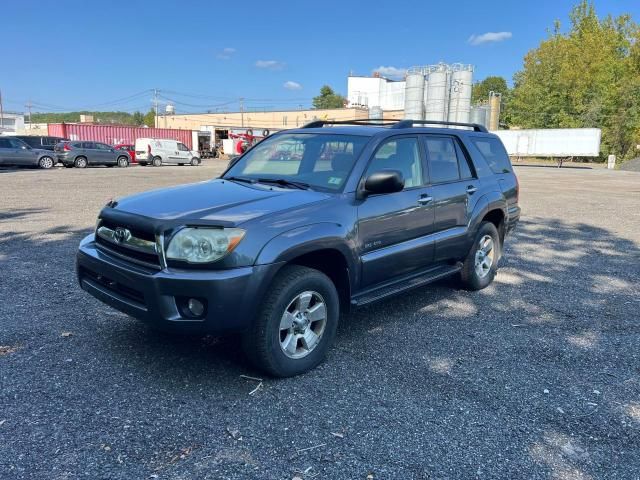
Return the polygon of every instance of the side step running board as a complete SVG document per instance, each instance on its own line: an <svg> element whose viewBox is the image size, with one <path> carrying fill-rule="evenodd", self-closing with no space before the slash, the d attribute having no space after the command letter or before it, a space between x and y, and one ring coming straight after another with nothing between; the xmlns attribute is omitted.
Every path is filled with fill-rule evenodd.
<svg viewBox="0 0 640 480"><path fill-rule="evenodd" d="M398 294L414 288L419 287L458 273L463 268L461 264L443 266L433 269L421 274L411 276L405 279L397 281L389 285L385 285L362 293L354 296L351 300L352 306L360 306L374 302L390 296Z"/></svg>

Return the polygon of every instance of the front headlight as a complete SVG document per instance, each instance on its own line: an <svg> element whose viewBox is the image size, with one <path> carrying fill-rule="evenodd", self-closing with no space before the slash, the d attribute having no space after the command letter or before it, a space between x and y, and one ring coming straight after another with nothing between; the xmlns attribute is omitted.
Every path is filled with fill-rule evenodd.
<svg viewBox="0 0 640 480"><path fill-rule="evenodd" d="M207 263L216 261L223 257L234 249L242 239L245 234L244 230L237 228L185 228L181 230L171 239L167 249L166 255L168 259L185 261L189 263Z"/></svg>

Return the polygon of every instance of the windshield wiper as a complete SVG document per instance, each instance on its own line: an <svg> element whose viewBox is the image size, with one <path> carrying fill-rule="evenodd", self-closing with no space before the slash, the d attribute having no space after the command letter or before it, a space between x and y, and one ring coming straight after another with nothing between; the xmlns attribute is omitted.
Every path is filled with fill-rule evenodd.
<svg viewBox="0 0 640 480"><path fill-rule="evenodd" d="M256 181L260 183L271 183L279 185L285 187L292 187L303 190L308 190L311 186L308 184L303 182L293 181L282 178L258 178Z"/></svg>
<svg viewBox="0 0 640 480"><path fill-rule="evenodd" d="M251 184L256 183L256 180L248 178L242 177L230 176L232 177L224 177L221 179L226 180L234 181L238 182L249 183Z"/></svg>

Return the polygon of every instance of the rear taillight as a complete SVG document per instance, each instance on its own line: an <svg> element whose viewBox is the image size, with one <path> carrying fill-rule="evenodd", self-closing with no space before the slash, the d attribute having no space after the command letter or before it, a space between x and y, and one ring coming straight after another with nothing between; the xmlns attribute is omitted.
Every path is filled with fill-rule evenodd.
<svg viewBox="0 0 640 480"><path fill-rule="evenodd" d="M72 149L70 145L68 144L64 144L63 146L63 150L66 151L71 151Z"/></svg>

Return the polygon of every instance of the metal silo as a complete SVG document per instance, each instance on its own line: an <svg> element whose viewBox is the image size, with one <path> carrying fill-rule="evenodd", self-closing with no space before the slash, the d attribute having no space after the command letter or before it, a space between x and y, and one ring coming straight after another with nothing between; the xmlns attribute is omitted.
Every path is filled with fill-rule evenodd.
<svg viewBox="0 0 640 480"><path fill-rule="evenodd" d="M490 114L489 118L488 127L489 130L498 130L499 126L500 113L501 105L501 93L491 92L489 98Z"/></svg>
<svg viewBox="0 0 640 480"><path fill-rule="evenodd" d="M428 87L427 100L425 114L425 120L443 121L447 119L447 113L449 84L448 65L441 64L433 67L428 77Z"/></svg>
<svg viewBox="0 0 640 480"><path fill-rule="evenodd" d="M379 106L374 106L369 108L369 119L376 120L382 119L383 117L383 111L381 107Z"/></svg>
<svg viewBox="0 0 640 480"><path fill-rule="evenodd" d="M469 123L471 105L473 70L472 66L468 65L461 65L457 64L453 66L453 71L451 75L451 79L449 108L448 121Z"/></svg>
<svg viewBox="0 0 640 480"><path fill-rule="evenodd" d="M423 73L410 73L406 75L405 90L405 119L420 120L424 119L424 106L423 102L424 98L425 79Z"/></svg>
<svg viewBox="0 0 640 480"><path fill-rule="evenodd" d="M471 106L470 115L470 122L473 123L482 125L488 128L488 123L490 111L490 107L487 105L477 105L472 107Z"/></svg>

